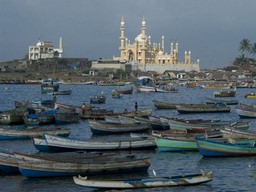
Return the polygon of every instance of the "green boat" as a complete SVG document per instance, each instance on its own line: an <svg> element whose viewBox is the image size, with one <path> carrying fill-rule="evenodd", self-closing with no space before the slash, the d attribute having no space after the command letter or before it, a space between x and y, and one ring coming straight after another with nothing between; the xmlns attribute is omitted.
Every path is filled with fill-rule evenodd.
<svg viewBox="0 0 256 192"><path fill-rule="evenodd" d="M170 136L166 137L162 136L163 137L155 137L156 144L159 151L164 152L170 152L189 151L197 151L198 149L196 142L194 138L195 137L177 136Z"/></svg>

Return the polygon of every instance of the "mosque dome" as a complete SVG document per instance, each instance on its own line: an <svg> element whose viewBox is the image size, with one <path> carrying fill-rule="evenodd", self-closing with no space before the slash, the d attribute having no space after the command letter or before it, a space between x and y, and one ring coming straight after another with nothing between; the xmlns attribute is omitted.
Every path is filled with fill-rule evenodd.
<svg viewBox="0 0 256 192"><path fill-rule="evenodd" d="M159 55L163 55L164 54L163 51L159 51L158 54Z"/></svg>
<svg viewBox="0 0 256 192"><path fill-rule="evenodd" d="M40 41L37 41L39 42L35 45L39 46L42 46L44 44Z"/></svg>
<svg viewBox="0 0 256 192"><path fill-rule="evenodd" d="M135 41L142 42L143 41L142 38L142 34L139 34L135 39ZM147 37L146 35L146 39L147 41Z"/></svg>

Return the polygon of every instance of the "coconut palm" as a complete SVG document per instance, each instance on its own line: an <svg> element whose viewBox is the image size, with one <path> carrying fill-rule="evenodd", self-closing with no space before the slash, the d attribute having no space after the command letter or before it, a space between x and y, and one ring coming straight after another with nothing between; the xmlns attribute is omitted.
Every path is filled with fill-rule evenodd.
<svg viewBox="0 0 256 192"><path fill-rule="evenodd" d="M244 52L248 52L246 53L250 52L251 46L250 40L246 39L243 39L240 43L240 49L239 50L243 53Z"/></svg>
<svg viewBox="0 0 256 192"><path fill-rule="evenodd" d="M254 55L256 54L256 43L255 43L253 44L252 44L251 48L250 53Z"/></svg>

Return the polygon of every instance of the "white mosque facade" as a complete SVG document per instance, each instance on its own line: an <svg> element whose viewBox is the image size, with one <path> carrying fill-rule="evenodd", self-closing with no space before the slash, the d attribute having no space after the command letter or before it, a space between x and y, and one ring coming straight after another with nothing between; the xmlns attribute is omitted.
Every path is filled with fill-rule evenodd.
<svg viewBox="0 0 256 192"><path fill-rule="evenodd" d="M184 58L184 62L179 62L179 46L178 42L171 42L170 46L170 50L166 53L165 45L164 36L162 36L162 43L151 43L151 36L146 36L146 22L143 17L141 28L141 32L135 39L133 43L125 36L125 22L123 17L122 17L120 29L120 48L119 46L120 53L120 57L113 57L114 60L118 60L121 62L132 63L134 69L138 69L142 71L155 71L159 73L163 73L167 70L180 71L184 70L185 71L200 71L199 62L198 58L194 64L191 60L192 56L190 51L185 51Z"/></svg>
<svg viewBox="0 0 256 192"><path fill-rule="evenodd" d="M61 36L59 42L59 46L58 48L54 48L51 42L47 41L41 41L39 40L35 46L29 46L29 51L28 56L29 60L50 59L48 58L63 58L64 49L63 46L62 38Z"/></svg>

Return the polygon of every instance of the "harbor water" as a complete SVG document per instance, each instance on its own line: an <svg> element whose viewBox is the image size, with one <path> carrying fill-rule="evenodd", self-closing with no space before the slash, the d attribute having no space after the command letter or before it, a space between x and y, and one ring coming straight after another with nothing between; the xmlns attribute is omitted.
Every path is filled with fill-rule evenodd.
<svg viewBox="0 0 256 192"><path fill-rule="evenodd" d="M103 176L114 178L130 178L150 176L154 177L153 170L156 172L156 176L171 176L198 173L202 170L208 171L212 171L214 176L213 181L208 183L195 186L166 188L126 190L124 191L182 191L186 192L197 191L217 191L221 192L226 191L256 191L256 157L222 158L204 158L197 152L161 152L154 150L129 151L128 153L134 153L151 157L151 165L146 173L134 173ZM123 112L126 107L130 111L134 110L134 105L137 101L139 109L153 108L153 115L160 116L174 117L192 119L212 119L231 120L236 121L240 120L235 110L236 106L232 106L231 113L197 114L180 114L175 110L155 110L152 100L156 100L182 103L204 103L206 97L213 97L215 89L189 88L178 86L179 93L137 93L135 89L132 95L124 95L122 99L115 99L111 97L111 93L112 89L123 89L132 85L127 85L124 87L117 87L90 85L74 85L76 84L64 85L60 84L60 90L72 89L72 95L57 95L57 102L79 106L84 103L89 104L90 96L100 95L102 91L107 96L106 103L97 105L103 108L114 110L116 112ZM24 177L20 175L2 175L0 179L0 191L24 191L28 192L37 191L44 192L49 191L53 192L90 191L99 191L99 190L83 187L76 185L71 177L37 178L32 179ZM53 96L41 93L40 85L10 84L0 84L0 111L14 108L13 101L42 100L48 99ZM1 149L17 152L33 153L37 152L31 140L18 140L14 141L0 141L1 145ZM87 120L80 120L80 123L71 124L60 126L71 128L70 138L81 139L90 139L92 136ZM243 98L245 94L256 91L256 89L237 89L235 99L242 103L249 104L256 103L256 100ZM250 130L256 131L256 119L246 119L251 122ZM111 135L112 138L120 136Z"/></svg>

